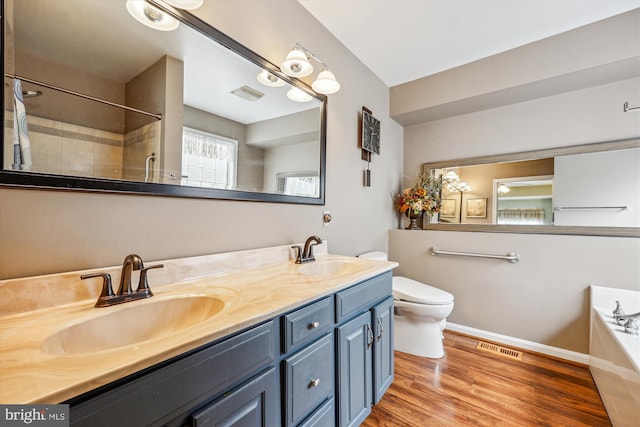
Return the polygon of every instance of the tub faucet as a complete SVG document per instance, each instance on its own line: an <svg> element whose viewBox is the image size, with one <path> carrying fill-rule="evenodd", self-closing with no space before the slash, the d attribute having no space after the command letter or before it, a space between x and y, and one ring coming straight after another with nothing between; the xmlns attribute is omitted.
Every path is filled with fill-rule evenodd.
<svg viewBox="0 0 640 427"><path fill-rule="evenodd" d="M627 333L633 335L639 335L639 328L636 322L640 317L640 312L628 315L624 314L615 316L616 323L619 325L623 325L625 329L623 330Z"/></svg>
<svg viewBox="0 0 640 427"><path fill-rule="evenodd" d="M313 246L317 244L321 244L322 242L321 238L317 236L311 236L306 240L304 245L304 249L297 245L291 247L297 250L297 256L295 262L299 264L309 262L316 261L313 252Z"/></svg>

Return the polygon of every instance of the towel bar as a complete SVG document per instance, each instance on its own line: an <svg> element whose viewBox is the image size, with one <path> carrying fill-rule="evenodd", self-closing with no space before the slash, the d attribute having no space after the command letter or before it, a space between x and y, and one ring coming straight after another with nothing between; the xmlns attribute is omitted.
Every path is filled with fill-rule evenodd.
<svg viewBox="0 0 640 427"><path fill-rule="evenodd" d="M629 210L629 206L557 206L552 209L556 212L571 210L620 210L624 211Z"/></svg>
<svg viewBox="0 0 640 427"><path fill-rule="evenodd" d="M511 263L515 263L519 261L520 257L518 253L511 252L506 255L500 255L484 254L463 252L445 251L441 250L436 247L431 247L431 255L447 255L458 256L475 257L497 259L506 260Z"/></svg>

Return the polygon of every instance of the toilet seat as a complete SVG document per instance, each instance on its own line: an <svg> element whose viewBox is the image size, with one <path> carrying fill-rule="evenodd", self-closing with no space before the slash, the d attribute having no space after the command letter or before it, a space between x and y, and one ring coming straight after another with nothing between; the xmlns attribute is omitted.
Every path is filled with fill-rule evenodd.
<svg viewBox="0 0 640 427"><path fill-rule="evenodd" d="M448 292L413 280L405 277L396 277L393 277L393 293L394 299L418 304L439 305L451 304L455 301L453 295Z"/></svg>

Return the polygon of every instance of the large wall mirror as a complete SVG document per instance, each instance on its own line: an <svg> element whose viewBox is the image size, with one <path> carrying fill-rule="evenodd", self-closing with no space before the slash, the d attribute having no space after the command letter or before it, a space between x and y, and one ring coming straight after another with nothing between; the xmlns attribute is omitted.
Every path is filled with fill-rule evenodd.
<svg viewBox="0 0 640 427"><path fill-rule="evenodd" d="M439 214L426 220L423 228L437 230L594 235L640 237L640 139L624 140L502 155L462 159L423 164L424 171L443 178L442 207Z"/></svg>
<svg viewBox="0 0 640 427"><path fill-rule="evenodd" d="M159 0L149 2L177 20L177 28L164 32L141 24L127 11L126 0L67 0L63 1L3 0L4 131L0 185L11 185L231 199L310 204L324 204L325 178L326 99L301 82L281 74L277 67L186 11L175 8Z"/></svg>

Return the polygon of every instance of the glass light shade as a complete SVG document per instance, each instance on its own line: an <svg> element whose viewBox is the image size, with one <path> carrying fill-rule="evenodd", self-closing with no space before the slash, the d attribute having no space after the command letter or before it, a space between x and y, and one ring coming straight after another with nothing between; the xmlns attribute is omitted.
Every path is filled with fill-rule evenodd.
<svg viewBox="0 0 640 427"><path fill-rule="evenodd" d="M285 83L284 81L266 70L264 70L258 74L257 79L259 82L266 86L273 87L282 87Z"/></svg>
<svg viewBox="0 0 640 427"><path fill-rule="evenodd" d="M312 65L308 61L305 53L298 49L293 49L287 56L286 60L282 63L281 68L282 72L288 76L297 77L303 77L307 76L312 73L313 69Z"/></svg>
<svg viewBox="0 0 640 427"><path fill-rule="evenodd" d="M204 0L165 0L166 2L175 7L187 10L193 10L198 8L203 5Z"/></svg>
<svg viewBox="0 0 640 427"><path fill-rule="evenodd" d="M143 0L127 0L126 7L129 13L139 22L151 28L162 31L172 31L178 28L179 23L176 19L148 3Z"/></svg>
<svg viewBox="0 0 640 427"><path fill-rule="evenodd" d="M292 87L287 93L287 97L292 100L298 102L307 102L313 99L310 95L295 87Z"/></svg>
<svg viewBox="0 0 640 427"><path fill-rule="evenodd" d="M324 70L319 73L316 80L312 84L313 90L319 93L324 94L332 94L337 92L340 88L340 84L336 80L334 74L328 70Z"/></svg>

